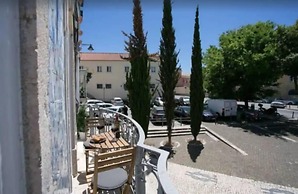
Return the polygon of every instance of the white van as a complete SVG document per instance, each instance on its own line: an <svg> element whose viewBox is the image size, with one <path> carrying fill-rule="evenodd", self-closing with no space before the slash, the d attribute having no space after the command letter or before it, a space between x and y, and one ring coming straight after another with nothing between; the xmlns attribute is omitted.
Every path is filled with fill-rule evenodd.
<svg viewBox="0 0 298 194"><path fill-rule="evenodd" d="M233 99L208 99L207 104L208 109L212 112L218 115L218 116L225 117L237 116L237 101Z"/></svg>

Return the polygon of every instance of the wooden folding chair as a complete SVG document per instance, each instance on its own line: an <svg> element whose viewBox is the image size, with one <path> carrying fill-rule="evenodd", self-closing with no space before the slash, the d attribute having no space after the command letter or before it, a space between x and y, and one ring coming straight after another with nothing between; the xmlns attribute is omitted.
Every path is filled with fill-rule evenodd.
<svg viewBox="0 0 298 194"><path fill-rule="evenodd" d="M104 129L105 127L105 123L104 118L96 117L94 118L88 118L86 119L85 130L85 139L87 139L87 137L90 137L92 133L91 134L91 130L94 130L94 133L97 133L100 129Z"/></svg>
<svg viewBox="0 0 298 194"><path fill-rule="evenodd" d="M95 194L99 191L114 191L119 189L123 194L128 194L132 184L132 177L134 172L135 152L135 147L131 147L129 148L123 149L111 152L105 153L101 153L95 156L94 173L90 176L87 175L87 181L89 184L89 192ZM122 190L123 186L125 188Z"/></svg>

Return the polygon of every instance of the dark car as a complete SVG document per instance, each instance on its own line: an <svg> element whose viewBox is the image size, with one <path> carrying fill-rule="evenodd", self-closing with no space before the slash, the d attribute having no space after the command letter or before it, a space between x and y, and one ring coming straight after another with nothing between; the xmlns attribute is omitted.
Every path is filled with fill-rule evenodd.
<svg viewBox="0 0 298 194"><path fill-rule="evenodd" d="M179 100L179 104L182 106L189 106L190 104L190 97L186 96L184 97L180 97Z"/></svg>
<svg viewBox="0 0 298 194"><path fill-rule="evenodd" d="M202 117L202 121L215 121L217 116L218 115L213 114L210 110L206 109L204 109L203 112Z"/></svg>
<svg viewBox="0 0 298 194"><path fill-rule="evenodd" d="M190 122L190 106L177 106L174 111L174 115L175 115L177 120L181 120L181 119L185 122ZM202 115L202 120L205 121L215 121L216 119L216 115L211 112L210 110L206 109L204 109Z"/></svg>
<svg viewBox="0 0 298 194"><path fill-rule="evenodd" d="M244 105L240 105L238 103L237 107L237 110L238 118L241 120L253 121L257 121L261 120L261 118L260 111L256 110L253 108L249 109ZM259 106L264 106L261 104L259 104Z"/></svg>
<svg viewBox="0 0 298 194"><path fill-rule="evenodd" d="M151 121L153 124L158 123L166 123L166 120L164 108L163 106L154 106L151 111Z"/></svg>
<svg viewBox="0 0 298 194"><path fill-rule="evenodd" d="M190 122L190 106L177 106L174 110L174 115L178 121L185 122Z"/></svg>

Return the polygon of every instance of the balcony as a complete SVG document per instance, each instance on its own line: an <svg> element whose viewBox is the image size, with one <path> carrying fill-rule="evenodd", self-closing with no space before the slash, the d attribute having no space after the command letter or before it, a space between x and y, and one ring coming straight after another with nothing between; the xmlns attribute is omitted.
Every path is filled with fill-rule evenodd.
<svg viewBox="0 0 298 194"><path fill-rule="evenodd" d="M145 138L143 130L139 124L131 118L117 112L120 123L121 137L132 146L136 146L136 156L135 161L133 181L132 188L132 193L143 194L147 193L170 194L174 194L178 193L176 189L171 182L167 174L167 161L169 152L150 146L144 144ZM73 178L73 193L85 193L88 186L86 182L85 176L86 174L84 148L83 146L84 140L78 140L77 144L78 156L78 176ZM105 122L104 131L110 131L114 122L116 112L110 110L104 109L91 108L89 111L89 115L102 117Z"/></svg>

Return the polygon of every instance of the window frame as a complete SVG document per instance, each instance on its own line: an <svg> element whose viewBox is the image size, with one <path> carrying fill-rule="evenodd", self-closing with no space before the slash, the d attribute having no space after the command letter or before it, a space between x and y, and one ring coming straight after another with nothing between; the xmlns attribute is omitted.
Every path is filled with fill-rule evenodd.
<svg viewBox="0 0 298 194"><path fill-rule="evenodd" d="M112 84L105 84L105 89L112 89ZM109 86L111 87L108 87Z"/></svg>
<svg viewBox="0 0 298 194"><path fill-rule="evenodd" d="M97 66L97 72L102 72L102 66Z"/></svg>
<svg viewBox="0 0 298 194"><path fill-rule="evenodd" d="M110 72L108 73L112 72L112 66L107 66L106 70L108 71L106 72Z"/></svg>
<svg viewBox="0 0 298 194"><path fill-rule="evenodd" d="M103 84L98 84L96 85L97 89L103 89ZM100 86L102 87L99 87Z"/></svg>

